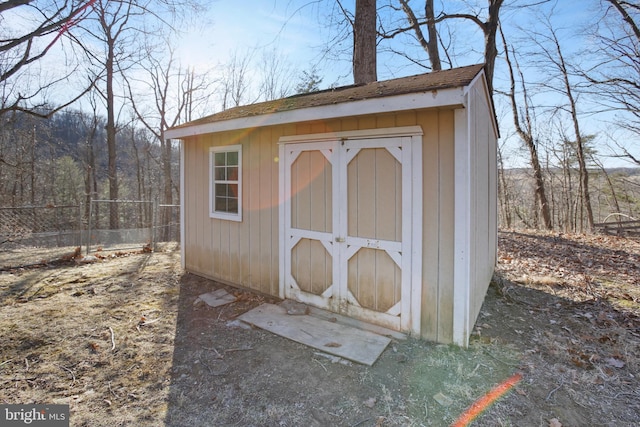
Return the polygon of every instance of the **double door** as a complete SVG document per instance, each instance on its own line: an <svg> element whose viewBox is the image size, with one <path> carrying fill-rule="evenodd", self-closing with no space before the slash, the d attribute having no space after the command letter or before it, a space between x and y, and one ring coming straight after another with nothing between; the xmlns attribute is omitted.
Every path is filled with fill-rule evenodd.
<svg viewBox="0 0 640 427"><path fill-rule="evenodd" d="M283 208L281 212L284 229L284 278L284 297L398 330L412 330L410 322L412 302L412 226L414 219L413 165L412 152L417 139L410 137L388 137L384 138L346 139L284 144L283 152Z"/></svg>

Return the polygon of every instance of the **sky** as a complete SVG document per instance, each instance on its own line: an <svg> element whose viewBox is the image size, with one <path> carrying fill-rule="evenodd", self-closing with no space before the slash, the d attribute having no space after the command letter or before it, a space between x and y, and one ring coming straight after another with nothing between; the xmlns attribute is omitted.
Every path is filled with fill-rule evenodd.
<svg viewBox="0 0 640 427"><path fill-rule="evenodd" d="M203 24L189 32L180 40L180 51L183 62L193 65L204 70L214 68L225 62L235 51L242 52L254 49L259 52L265 50L275 50L282 54L297 68L306 70L322 62L322 48L330 35L320 22L323 13L328 12L313 5L304 6L307 2L291 0L242 0L242 12L239 11L238 2L231 0L216 0L210 8ZM343 76L351 69L346 66L339 70L328 68L323 70L323 74L327 75L325 83L341 80L343 84L349 84L350 76Z"/></svg>
<svg viewBox="0 0 640 427"><path fill-rule="evenodd" d="M183 61L203 69L220 67L235 51L242 52L251 49L258 51L274 49L285 56L299 72L317 66L323 80L321 88L352 84L351 65L347 54L338 59L326 56L323 52L335 34L330 28L331 2L307 0L242 0L242 11L238 11L238 0L217 0L210 8L207 23L201 28L197 28L182 39L179 50ZM575 38L579 23L586 21L596 0L559 0L551 10L552 1L540 8L549 13L558 30L564 52L569 55L584 47L588 40ZM393 43L386 42L380 43L378 54L378 79L382 80L423 73L425 69L388 52L390 48L398 50L409 49L413 56L425 60L425 52L406 37ZM496 95L496 108L507 159L510 165L515 167L526 166L528 158L513 130L510 108L503 97ZM529 10L524 10L515 6L532 2L525 0L506 1L501 12L501 23L517 39L520 31L517 27L532 29L540 26L540 16ZM472 24L466 31L457 30L452 36L452 42L469 50L459 52L460 61L454 65L466 65L482 62L482 36ZM614 132L608 122L612 117L604 115L592 116L583 114L583 133L603 135ZM495 86L507 85L502 59L498 59ZM525 67L524 71L529 81L537 81L546 77L533 67ZM448 0L446 6L448 11L460 10L469 11L462 1ZM554 96L550 93L540 93L535 96L541 104L553 104ZM628 163L611 158L603 157L608 166L630 166ZM352 10L355 0L344 0L343 4ZM610 152L603 142L598 149L602 154ZM346 54L350 49L348 40L344 45ZM414 8L423 0L413 0ZM385 0L378 0L378 5L385 4ZM471 39L475 44L468 49ZM640 147L632 141L630 146Z"/></svg>
<svg viewBox="0 0 640 427"><path fill-rule="evenodd" d="M335 13L336 3L328 0L216 0L210 3L207 11L198 17L198 22L188 26L180 39L176 39L180 60L183 66L195 67L198 71L212 70L214 77L234 53L242 55L253 51L255 67L259 67L257 57L264 52L274 52L283 57L294 70L291 80L316 67L322 79L321 88L352 84L350 57L350 35L338 45L332 44L337 32L330 18L340 15ZM563 47L569 55L585 45L589 40L575 38L579 23L585 22L597 0L560 0L544 3L540 8L548 12L550 5L556 3L551 17L558 27ZM390 49L407 51L412 57L425 61L426 55L410 36L379 43L378 56L378 79L383 80L427 72L424 68L389 52ZM450 36L451 45L457 48L458 66L482 62L483 36L473 24L457 29ZM503 96L495 95L496 109L507 158L512 166L526 166L527 157L513 131L510 109ZM501 11L501 23L516 41L522 32L517 25L529 30L540 26L540 17L533 12L515 6L538 1L534 0L508 0ZM591 116L583 114L583 133L603 135L616 132L607 121L612 117L604 115ZM502 60L498 59L496 66L495 87L506 87L507 80ZM447 11L469 11L465 0L440 0L446 4ZM524 67L528 82L538 81L546 76L534 67ZM540 104L553 104L554 97L549 93L535 94ZM43 68L53 69L62 62L57 57L52 61L42 61ZM605 158L608 166L629 166L625 163ZM394 26L393 18L385 17L382 22L390 29ZM345 7L352 11L355 0L342 0ZM627 145L635 146L639 157L640 141L630 140ZM424 0L411 0L416 9ZM219 103L212 107L212 113L222 109ZM478 4L485 5L487 0L476 0ZM389 0L378 0L379 7ZM603 145L599 150L604 153L608 150ZM332 54L325 53L330 45ZM332 55L340 50L343 55Z"/></svg>

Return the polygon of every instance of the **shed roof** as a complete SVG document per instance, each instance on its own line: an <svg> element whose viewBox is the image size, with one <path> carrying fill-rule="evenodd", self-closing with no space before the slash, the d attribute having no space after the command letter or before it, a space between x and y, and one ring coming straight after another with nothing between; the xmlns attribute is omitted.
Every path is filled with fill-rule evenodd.
<svg viewBox="0 0 640 427"><path fill-rule="evenodd" d="M366 84L345 86L304 94L296 95L280 99L231 108L220 112L173 127L167 133L167 138L177 138L200 133L206 129L213 130L218 128L216 124L222 122L247 123L251 119L259 116L272 115L319 107L329 107L340 104L346 106L350 103L418 93L424 93L468 86L484 68L484 64L473 65L384 81L378 81Z"/></svg>

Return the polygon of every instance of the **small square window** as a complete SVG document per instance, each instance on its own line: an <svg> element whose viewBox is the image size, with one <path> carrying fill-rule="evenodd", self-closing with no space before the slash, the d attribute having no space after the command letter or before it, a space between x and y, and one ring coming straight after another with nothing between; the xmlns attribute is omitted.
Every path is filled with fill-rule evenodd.
<svg viewBox="0 0 640 427"><path fill-rule="evenodd" d="M238 221L242 221L242 213L241 206L242 198L241 191L242 187L241 182L242 154L241 149L241 145L234 145L222 147L210 147L210 217L214 218Z"/></svg>

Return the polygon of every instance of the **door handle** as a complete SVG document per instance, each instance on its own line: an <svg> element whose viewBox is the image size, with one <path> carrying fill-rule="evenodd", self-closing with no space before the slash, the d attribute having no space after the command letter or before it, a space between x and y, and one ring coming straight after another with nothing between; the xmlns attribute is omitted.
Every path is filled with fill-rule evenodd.
<svg viewBox="0 0 640 427"><path fill-rule="evenodd" d="M343 243L346 242L346 238L342 237L336 237L335 240L335 242L339 243Z"/></svg>

